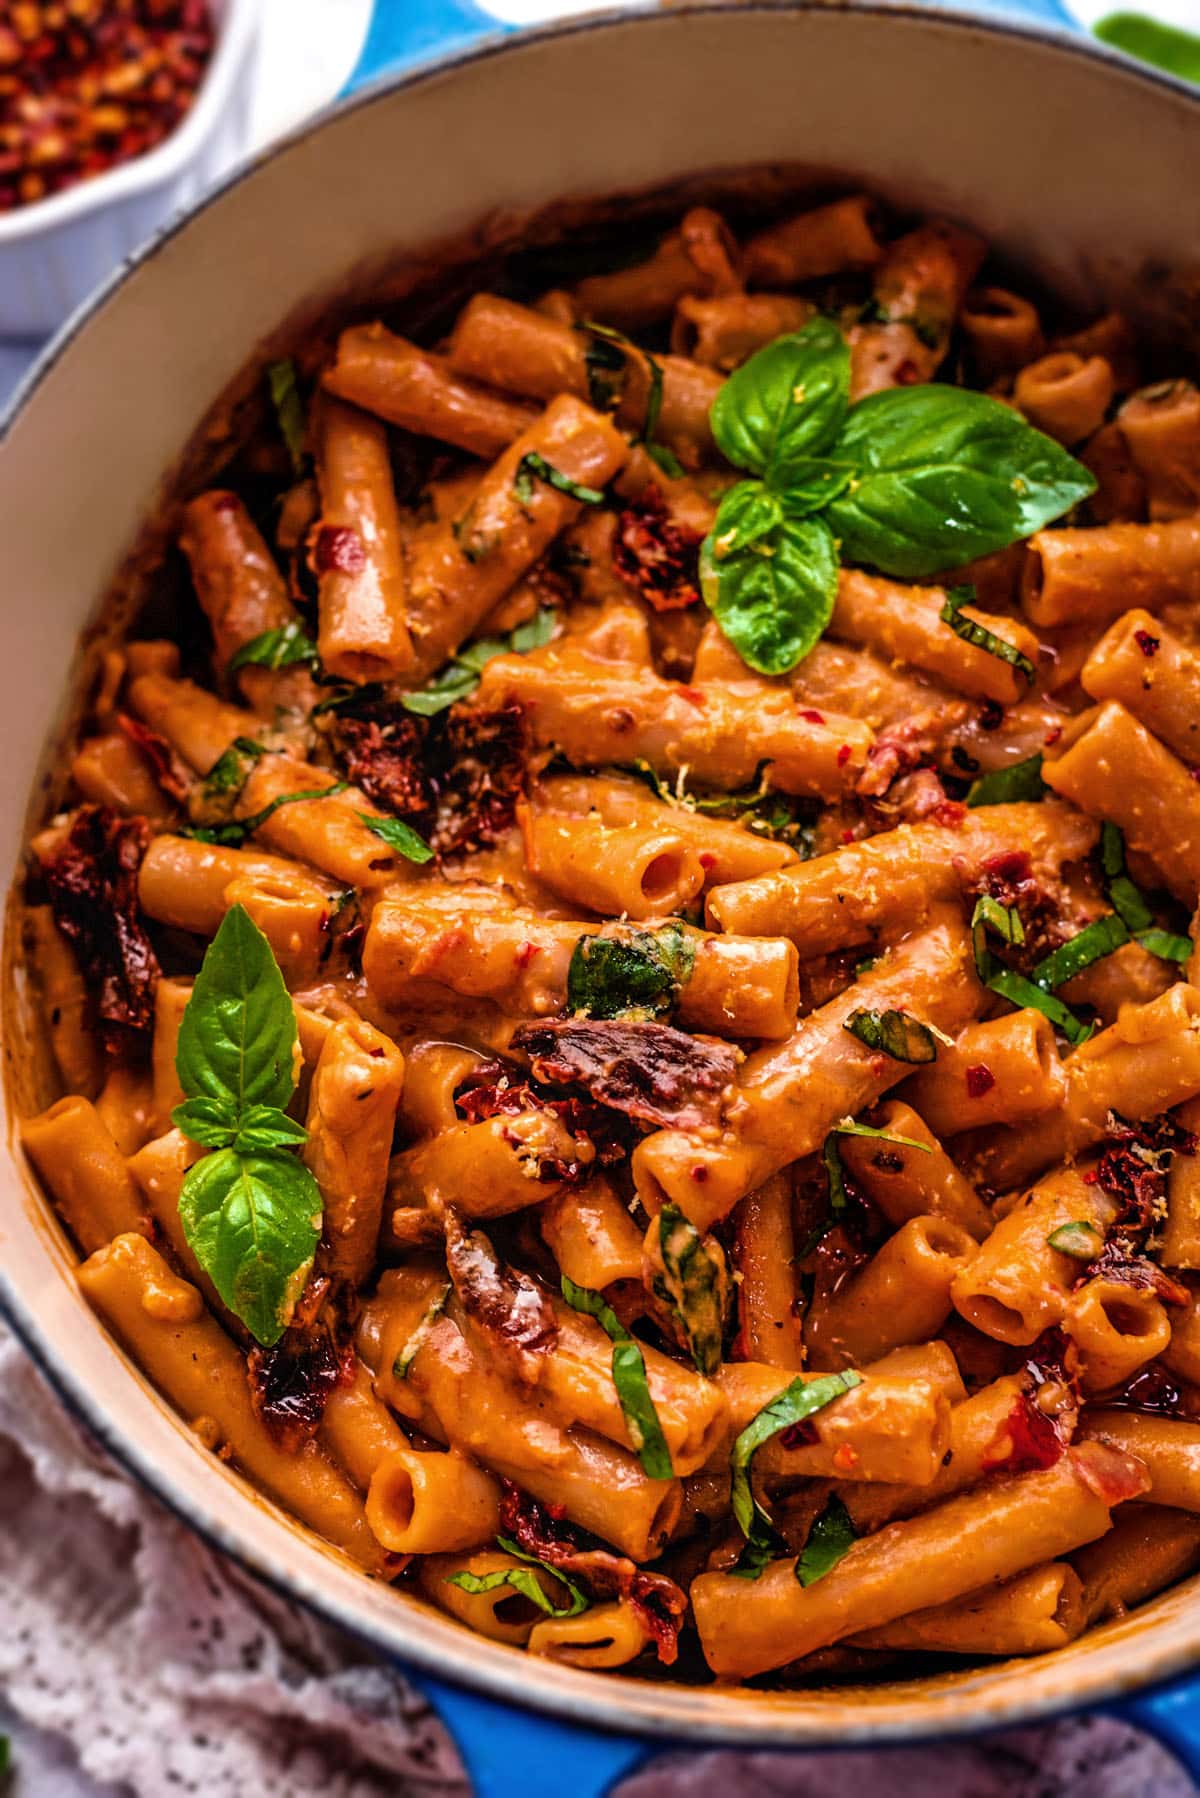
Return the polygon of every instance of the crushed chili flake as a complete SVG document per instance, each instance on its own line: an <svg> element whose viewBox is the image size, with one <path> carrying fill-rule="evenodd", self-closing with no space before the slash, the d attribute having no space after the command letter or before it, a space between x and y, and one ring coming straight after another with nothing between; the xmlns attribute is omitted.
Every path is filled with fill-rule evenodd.
<svg viewBox="0 0 1200 1798"><path fill-rule="evenodd" d="M825 721L824 716L820 711L809 708L800 711L799 716L806 721L819 725L823 725Z"/></svg>
<svg viewBox="0 0 1200 1798"><path fill-rule="evenodd" d="M1056 1326L1044 1332L1027 1350L1023 1373L1025 1389L1017 1395L1009 1415L982 1460L982 1470L1012 1473L1045 1469L1057 1463L1074 1433L1081 1403L1077 1356L1074 1345L1062 1329Z"/></svg>
<svg viewBox="0 0 1200 1798"><path fill-rule="evenodd" d="M366 564L365 549L358 533L353 527L322 525L317 528L312 546L311 557L313 570L319 574L334 572L349 574L361 573Z"/></svg>
<svg viewBox="0 0 1200 1798"><path fill-rule="evenodd" d="M1043 740L1043 746L1050 747L1054 745L1061 739L1063 733L1063 729L1061 725L1054 725L1045 734Z"/></svg>
<svg viewBox="0 0 1200 1798"><path fill-rule="evenodd" d="M652 484L617 519L612 546L612 562L617 575L656 611L681 609L699 602L699 552L703 537L673 522L660 489Z"/></svg>
<svg viewBox="0 0 1200 1798"><path fill-rule="evenodd" d="M836 757L836 763L839 768L843 767L849 762L852 752L850 745L846 744L842 744L838 749Z"/></svg>
<svg viewBox="0 0 1200 1798"><path fill-rule="evenodd" d="M996 1083L994 1075L985 1063L970 1065L965 1071L965 1081L968 1096L973 1099L980 1098L993 1089Z"/></svg>
<svg viewBox="0 0 1200 1798"><path fill-rule="evenodd" d="M1144 656L1151 657L1158 652L1161 640L1144 629L1139 629L1134 632L1134 639Z"/></svg>
<svg viewBox="0 0 1200 1798"><path fill-rule="evenodd" d="M138 898L138 873L151 836L144 818L124 819L106 806L80 806L64 841L42 866L55 922L71 944L96 1004L99 1033L108 1052L123 1052L153 1030L155 991L161 970L144 925Z"/></svg>

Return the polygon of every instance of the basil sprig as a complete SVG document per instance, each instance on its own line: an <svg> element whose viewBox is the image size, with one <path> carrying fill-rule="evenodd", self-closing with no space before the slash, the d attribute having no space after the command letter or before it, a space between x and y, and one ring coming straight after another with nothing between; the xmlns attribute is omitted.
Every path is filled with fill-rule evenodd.
<svg viewBox="0 0 1200 1798"><path fill-rule="evenodd" d="M552 609L540 608L533 618L516 627L505 637L484 637L466 646L438 672L425 688L401 695L401 703L407 711L420 716L431 717L468 698L479 685L483 668L495 657L508 653L525 653L550 641L555 630L556 616Z"/></svg>
<svg viewBox="0 0 1200 1798"><path fill-rule="evenodd" d="M892 1009L881 1011L862 1008L852 1012L843 1023L843 1028L873 1050L880 1050L896 1060L913 1064L927 1063L936 1060L937 1050L934 1032L929 1026L902 1010Z"/></svg>
<svg viewBox="0 0 1200 1798"><path fill-rule="evenodd" d="M966 804L972 808L1022 801L1042 801L1047 790L1042 778L1043 758L1039 752L1025 759L986 773L975 779L966 794Z"/></svg>
<svg viewBox="0 0 1200 1798"><path fill-rule="evenodd" d="M812 1378L797 1377L749 1422L736 1438L731 1455L731 1508L748 1546L734 1572L743 1577L757 1577L765 1563L780 1546L773 1519L754 1494L750 1476L752 1458L759 1448L785 1429L802 1422L862 1383L862 1376L854 1370Z"/></svg>
<svg viewBox="0 0 1200 1798"><path fill-rule="evenodd" d="M696 1369L708 1377L715 1375L721 1363L724 1322L724 1269L720 1262L706 1250L702 1235L680 1209L668 1201L659 1212L659 1248L664 1272L653 1277L653 1290L677 1315Z"/></svg>
<svg viewBox="0 0 1200 1798"><path fill-rule="evenodd" d="M579 1285L563 1274L561 1281L562 1297L573 1309L596 1318L613 1343L612 1374L623 1416L643 1470L651 1479L672 1479L674 1474L669 1451L649 1389L643 1351L599 1293Z"/></svg>
<svg viewBox="0 0 1200 1798"><path fill-rule="evenodd" d="M588 934L580 938L573 951L567 974L567 1004L570 1012L600 1019L660 1016L672 1010L695 964L695 946L678 924L669 924L656 931L637 930L622 938Z"/></svg>
<svg viewBox="0 0 1200 1798"><path fill-rule="evenodd" d="M731 376L712 404L713 435L725 458L754 477L727 491L701 553L702 592L725 634L750 666L766 674L782 674L806 656L825 629L835 604L840 556L900 578L921 579L981 557L1035 532L1095 490L1094 477L1062 448L997 401L958 387L930 385L892 389L849 404L850 356L842 331L828 319L819 318L766 346Z"/></svg>
<svg viewBox="0 0 1200 1798"><path fill-rule="evenodd" d="M812 1525L805 1545L795 1564L795 1577L802 1587L807 1587L827 1574L840 1562L854 1545L858 1538L845 1504L833 1494Z"/></svg>
<svg viewBox="0 0 1200 1798"><path fill-rule="evenodd" d="M465 1569L446 1577L446 1582L472 1595L486 1594L506 1586L527 1599L548 1617L561 1618L579 1615L590 1607L590 1600L562 1571L521 1550L518 1544L503 1535L496 1538L499 1547L512 1556L528 1564L524 1567L500 1569L485 1575L477 1575ZM555 1606L545 1592L534 1569L540 1570L565 1589L569 1599L564 1606Z"/></svg>
<svg viewBox="0 0 1200 1798"><path fill-rule="evenodd" d="M434 852L428 843L411 827L398 818L390 817L377 817L370 814L358 813L358 820L389 847L414 864L425 864L433 858Z"/></svg>
<svg viewBox="0 0 1200 1798"><path fill-rule="evenodd" d="M292 619L283 625L261 633L240 647L230 659L229 670L233 672L245 666L260 666L275 671L291 666L304 664L315 666L318 659L316 646L300 619Z"/></svg>
<svg viewBox="0 0 1200 1798"><path fill-rule="evenodd" d="M284 1115L295 1088L296 1021L293 1005L267 940L239 904L230 908L206 953L180 1024L175 1068L186 1099L172 1111L172 1121L191 1140L211 1151L187 1170L180 1194L179 1215L189 1245L223 1301L262 1345L274 1344L286 1328L309 1273L320 1233L322 1198L313 1176L291 1151L306 1140L306 1132Z"/></svg>

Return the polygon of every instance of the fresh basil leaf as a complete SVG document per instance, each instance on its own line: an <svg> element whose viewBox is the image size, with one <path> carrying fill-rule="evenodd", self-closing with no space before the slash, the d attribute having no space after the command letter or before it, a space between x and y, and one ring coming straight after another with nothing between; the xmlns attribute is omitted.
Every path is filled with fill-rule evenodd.
<svg viewBox="0 0 1200 1798"><path fill-rule="evenodd" d="M446 1577L446 1582L472 1595L483 1595L506 1586L526 1598L548 1617L562 1618L578 1615L589 1607L589 1601L579 1589L553 1568L545 1567L545 1571L569 1592L568 1602L559 1608L546 1595L534 1571L528 1567L497 1570L485 1575L476 1575L465 1569Z"/></svg>
<svg viewBox="0 0 1200 1798"><path fill-rule="evenodd" d="M216 1097L200 1097L189 1099L174 1107L171 1113L171 1122L192 1142L207 1149L218 1149L232 1146L238 1132L238 1114L231 1100L226 1096Z"/></svg>
<svg viewBox="0 0 1200 1798"><path fill-rule="evenodd" d="M678 459L671 450L654 442L663 403L664 374L662 366L656 358L615 328L588 321L577 328L592 334L594 351L602 345L611 353L620 357L620 367L626 367L625 351L631 351L645 363L648 377L648 393L640 441L653 461L670 477L679 478L685 473ZM587 359L589 375L589 393L593 391L592 368L593 351L589 351Z"/></svg>
<svg viewBox="0 0 1200 1798"><path fill-rule="evenodd" d="M1021 917L1015 907L1007 907L990 895L984 894L977 899L970 922L975 964L980 980L986 982L993 969L993 958L987 943L986 929L991 928L1007 945L1022 946L1025 941L1025 933Z"/></svg>
<svg viewBox="0 0 1200 1798"><path fill-rule="evenodd" d="M711 533L712 555L718 565L731 555L743 550L778 528L785 516L780 498L760 481L742 481L728 489L722 497Z"/></svg>
<svg viewBox="0 0 1200 1798"><path fill-rule="evenodd" d="M1157 927L1138 933L1134 940L1150 953L1162 959L1182 964L1191 960L1194 946L1190 938Z"/></svg>
<svg viewBox="0 0 1200 1798"><path fill-rule="evenodd" d="M478 640L465 648L439 671L425 688L401 695L401 704L411 713L429 718L467 698L478 687L481 673L489 661L504 653L526 653L551 641L556 627L556 614L551 608L539 608L532 618L515 627L507 638L491 637Z"/></svg>
<svg viewBox="0 0 1200 1798"><path fill-rule="evenodd" d="M1200 38L1191 32L1132 11L1122 11L1105 16L1092 28L1097 39L1146 63L1188 81L1200 84Z"/></svg>
<svg viewBox="0 0 1200 1798"><path fill-rule="evenodd" d="M882 1011L860 1009L851 1013L843 1023L843 1028L871 1049L882 1051L898 1061L915 1064L929 1063L936 1059L937 1049L934 1034L928 1026L904 1011L894 1009Z"/></svg>
<svg viewBox="0 0 1200 1798"><path fill-rule="evenodd" d="M822 1159L827 1178L829 1211L828 1221L821 1226L815 1238L813 1246L835 1225L843 1222L849 1210L849 1197L846 1186L844 1166L841 1159L836 1132L831 1132L825 1137L822 1149Z"/></svg>
<svg viewBox="0 0 1200 1798"><path fill-rule="evenodd" d="M434 716L469 696L479 686L479 675L463 664L456 661L439 671L425 688L401 695L401 703L408 712L425 717Z"/></svg>
<svg viewBox="0 0 1200 1798"><path fill-rule="evenodd" d="M763 1530L774 1532L772 1520L753 1494L750 1477L752 1458L762 1445L784 1430L807 1419L862 1383L862 1376L853 1370L815 1378L796 1377L780 1394L758 1413L736 1438L731 1455L731 1507L742 1534L750 1538L756 1524Z"/></svg>
<svg viewBox="0 0 1200 1798"><path fill-rule="evenodd" d="M966 794L966 804L971 808L1022 801L1040 801L1045 797L1046 787L1042 778L1043 756L1039 753L1023 760L984 774L973 782Z"/></svg>
<svg viewBox="0 0 1200 1798"><path fill-rule="evenodd" d="M1153 911L1140 890L1127 874L1123 833L1115 824L1104 822L1101 831L1101 860L1105 883L1105 892L1115 911L1131 933L1150 931L1154 925Z"/></svg>
<svg viewBox="0 0 1200 1798"><path fill-rule="evenodd" d="M784 1545L772 1528L764 1528L756 1520L750 1534L745 1540L737 1562L729 1571L733 1577L749 1580L757 1580L770 1562L783 1554Z"/></svg>
<svg viewBox="0 0 1200 1798"><path fill-rule="evenodd" d="M761 673L775 675L787 672L809 653L827 626L837 596L838 558L833 535L822 517L783 518L775 528L743 549L722 557L714 546L721 514L701 548L700 563L702 592L722 631L748 665Z"/></svg>
<svg viewBox="0 0 1200 1798"><path fill-rule="evenodd" d="M833 460L853 464L857 472L847 491L832 503L827 516L846 556L901 578L922 579L1004 548L1044 527L1096 490L1095 477L1059 445L1027 424L1013 409L974 391L946 385L931 384L891 389L871 395L854 405L830 453Z"/></svg>
<svg viewBox="0 0 1200 1798"><path fill-rule="evenodd" d="M351 783L341 780L324 787L306 789L277 796L257 812L247 817L213 825L191 825L179 827L179 834L204 842L229 846L239 846L281 808L296 803L329 799L349 789Z"/></svg>
<svg viewBox="0 0 1200 1798"><path fill-rule="evenodd" d="M298 477L304 473L306 464L304 448L305 430L304 408L300 396L296 364L290 357L268 365L266 373L268 387L281 435L287 448L294 472Z"/></svg>
<svg viewBox="0 0 1200 1798"><path fill-rule="evenodd" d="M668 478L679 479L684 476L685 471L678 457L666 445L646 442L643 446L647 454Z"/></svg>
<svg viewBox="0 0 1200 1798"><path fill-rule="evenodd" d="M507 647L511 652L525 653L549 643L553 638L557 623L557 615L553 609L542 607L529 619L513 628L510 634Z"/></svg>
<svg viewBox="0 0 1200 1798"><path fill-rule="evenodd" d="M267 753L264 745L248 738L238 736L222 754L210 770L205 780L202 793L205 800L212 800L228 793L240 791L245 782L254 763Z"/></svg>
<svg viewBox="0 0 1200 1798"><path fill-rule="evenodd" d="M243 1155L228 1147L203 1157L188 1170L180 1192L179 1214L188 1243L225 1305L240 1318L260 1345L275 1344L288 1325L311 1268L320 1233L322 1199L312 1174L295 1156L277 1151Z"/></svg>
<svg viewBox="0 0 1200 1798"><path fill-rule="evenodd" d="M520 460L514 478L514 491L519 502L526 505L534 496L535 480L542 480L557 490L582 503L595 506L602 505L606 497L603 491L580 483L565 474L544 458L539 452L529 451Z"/></svg>
<svg viewBox="0 0 1200 1798"><path fill-rule="evenodd" d="M1031 684L1036 672L1032 662L1012 644L964 614L962 608L976 600L974 587L964 586L949 589L940 612L942 622L947 623L962 640L1009 664Z"/></svg>
<svg viewBox="0 0 1200 1798"><path fill-rule="evenodd" d="M1095 1259L1103 1247L1103 1237L1095 1227L1080 1220L1066 1223L1057 1228L1046 1237L1047 1244L1058 1251L1080 1261L1089 1262Z"/></svg>
<svg viewBox="0 0 1200 1798"><path fill-rule="evenodd" d="M1096 961L1109 955L1129 940L1129 932L1119 916L1111 914L1094 921L1037 963L1032 972L1033 983L1048 991L1054 991Z"/></svg>
<svg viewBox="0 0 1200 1798"><path fill-rule="evenodd" d="M668 925L656 932L634 931L623 938L589 934L580 938L573 952L567 973L567 1005L570 1012L604 1020L635 1015L654 1017L669 1012L677 1002L683 985L691 975L695 960L695 947L679 925Z"/></svg>
<svg viewBox="0 0 1200 1798"><path fill-rule="evenodd" d="M846 1555L858 1539L847 1509L839 1498L831 1496L811 1527L807 1541L795 1564L795 1576L801 1586L806 1588L830 1572Z"/></svg>
<svg viewBox="0 0 1200 1798"><path fill-rule="evenodd" d="M1062 1001L1014 970L996 964L984 983L993 992L1010 1000L1015 1006L1038 1010L1058 1027L1073 1046L1078 1046L1089 1039L1097 1027L1086 1024Z"/></svg>
<svg viewBox="0 0 1200 1798"><path fill-rule="evenodd" d="M654 1290L673 1310L681 1323L694 1364L699 1372L711 1378L721 1365L724 1322L723 1269L705 1248L702 1235L678 1207L668 1201L659 1212L659 1246L664 1272L654 1280Z"/></svg>
<svg viewBox="0 0 1200 1798"><path fill-rule="evenodd" d="M258 635L238 649L229 661L229 671L233 672L244 666L261 666L273 671L299 664L316 665L318 659L316 646L300 620L294 619L281 626Z"/></svg>
<svg viewBox="0 0 1200 1798"><path fill-rule="evenodd" d="M413 1363L422 1346L429 1336L436 1321L443 1315L453 1289L451 1282L447 1281L438 1294L434 1297L401 1350L394 1359L392 1372L395 1379L402 1381L407 1378Z"/></svg>
<svg viewBox="0 0 1200 1798"><path fill-rule="evenodd" d="M730 376L713 402L711 413L712 432L721 451L732 464L764 478L779 493L786 496L794 470L808 469L814 458L830 450L847 414L850 373L849 348L841 331L832 321L818 316L797 332L780 337L760 350Z"/></svg>
<svg viewBox="0 0 1200 1798"><path fill-rule="evenodd" d="M672 1479L674 1474L668 1447L649 1391L644 1358L640 1347L599 1293L578 1285L563 1274L561 1281L562 1298L574 1309L596 1318L614 1345L611 1364L614 1383L627 1428L644 1472L652 1479Z"/></svg>
<svg viewBox="0 0 1200 1798"><path fill-rule="evenodd" d="M175 1068L187 1100L207 1098L226 1108L234 1121L253 1104L285 1109L295 1089L296 1019L293 1005L268 942L241 905L229 909L207 950L180 1023Z"/></svg>
<svg viewBox="0 0 1200 1798"><path fill-rule="evenodd" d="M386 844L406 859L416 864L425 864L433 858L434 852L419 834L401 820L390 817L380 817L359 813L359 820Z"/></svg>
<svg viewBox="0 0 1200 1798"><path fill-rule="evenodd" d="M294 1148L303 1146L308 1138L307 1129L294 1121L275 1106L251 1105L241 1114L234 1139L231 1146L240 1153L245 1154L267 1151L278 1148Z"/></svg>
<svg viewBox="0 0 1200 1798"><path fill-rule="evenodd" d="M850 1118L843 1118L834 1125L830 1135L850 1135L859 1137L876 1139L897 1145L910 1147L925 1153L934 1153L931 1145L883 1129L862 1124Z"/></svg>

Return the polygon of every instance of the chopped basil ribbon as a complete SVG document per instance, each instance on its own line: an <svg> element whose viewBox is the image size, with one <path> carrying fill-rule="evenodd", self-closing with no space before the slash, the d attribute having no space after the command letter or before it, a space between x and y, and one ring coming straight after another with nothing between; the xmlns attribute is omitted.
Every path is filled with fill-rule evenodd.
<svg viewBox="0 0 1200 1798"><path fill-rule="evenodd" d="M434 851L416 831L399 819L391 817L376 817L369 814L358 813L359 821L391 848L408 860L416 864L428 863L433 857Z"/></svg>
<svg viewBox="0 0 1200 1798"><path fill-rule="evenodd" d="M446 1582L472 1595L486 1594L505 1586L523 1596L549 1617L562 1618L578 1615L590 1608L590 1600L564 1573L536 1557L527 1554L514 1542L503 1536L497 1536L498 1547L528 1565L524 1567L498 1570L485 1575L476 1575L465 1569L446 1577ZM569 1595L569 1603L557 1608L546 1595L533 1569L538 1569L564 1588Z"/></svg>
<svg viewBox="0 0 1200 1798"><path fill-rule="evenodd" d="M229 670L233 672L245 666L261 666L273 671L300 664L316 665L318 659L316 646L300 620L294 619L281 626L262 633L241 646L230 659Z"/></svg>
<svg viewBox="0 0 1200 1798"><path fill-rule="evenodd" d="M325 787L305 789L277 796L257 812L243 819L229 819L219 824L179 826L179 834L202 842L224 846L239 846L281 808L296 803L328 799L349 789L350 783L344 780L333 782ZM247 769L235 777L235 767L241 766L231 761L223 768L227 758L236 753L246 755L251 751L258 752L250 759L256 759L267 752L247 739L237 739L231 751L226 751L209 775L204 791L206 797L244 785L249 773Z"/></svg>
<svg viewBox="0 0 1200 1798"><path fill-rule="evenodd" d="M1095 920L1036 964L1032 973L1033 983L1047 990L1054 991L1096 961L1105 957L1130 940L1126 926L1115 913Z"/></svg>
<svg viewBox="0 0 1200 1798"><path fill-rule="evenodd" d="M452 1283L448 1281L432 1300L398 1355L394 1359L392 1372L395 1379L402 1382L406 1379L418 1353L431 1333L434 1325L444 1312L452 1291Z"/></svg>
<svg viewBox="0 0 1200 1798"><path fill-rule="evenodd" d="M638 930L623 938L589 934L580 938L573 951L567 974L567 1005L570 1012L604 1020L638 1015L652 1018L669 1012L674 1006L695 965L695 945L678 924L670 924L655 932Z"/></svg>
<svg viewBox="0 0 1200 1798"><path fill-rule="evenodd" d="M563 1274L561 1281L562 1298L574 1309L597 1319L613 1344L612 1375L625 1422L644 1472L652 1479L672 1479L674 1473L668 1448L648 1386L645 1363L641 1348L599 1293L578 1285Z"/></svg>
<svg viewBox="0 0 1200 1798"><path fill-rule="evenodd" d="M705 1249L702 1235L678 1207L668 1201L659 1212L659 1246L664 1272L653 1279L653 1291L669 1305L680 1321L697 1371L711 1378L720 1367L724 1321L722 1268Z"/></svg>
<svg viewBox="0 0 1200 1798"><path fill-rule="evenodd" d="M1059 1226L1046 1237L1047 1245L1072 1258L1086 1262L1095 1259L1103 1246L1103 1237L1095 1227L1083 1221L1072 1221Z"/></svg>
<svg viewBox="0 0 1200 1798"><path fill-rule="evenodd" d="M969 585L948 589L939 617L964 641L1009 664L1031 684L1036 672L1032 662L1012 644L963 614L962 608L975 601L975 589Z"/></svg>
<svg viewBox="0 0 1200 1798"><path fill-rule="evenodd" d="M505 637L486 637L469 644L438 672L425 688L401 695L401 703L408 712L429 718L467 698L478 687L483 668L497 656L508 653L525 653L550 641L555 629L556 615L552 609L540 608L533 618L516 627Z"/></svg>
<svg viewBox="0 0 1200 1798"><path fill-rule="evenodd" d="M754 478L727 491L701 553L701 591L726 636L751 667L767 674L784 674L809 652L832 616L841 557L903 579L923 579L1001 549L1043 527L1096 489L1093 476L1053 440L1034 430L1013 410L979 393L941 383L895 388L849 404L849 350L840 328L824 317L760 349L725 382L710 411L714 439L727 460ZM952 608L948 621L962 634L1026 672L1028 660Z"/></svg>
<svg viewBox="0 0 1200 1798"><path fill-rule="evenodd" d="M631 350L643 357L647 366L649 383L646 408L640 440L647 453L660 469L671 478L679 478L684 472L675 454L665 446L654 442L662 407L664 378L662 366L657 359L616 329L590 321L586 321L577 328L588 333L593 339L587 357L589 391L592 405L597 405L596 392L605 393L606 389L603 373L593 376L593 358L602 345L620 357L619 367L625 368L624 350ZM611 372L612 364L596 359L597 371ZM615 402L610 399L607 404L599 403L598 410L609 410Z"/></svg>
<svg viewBox="0 0 1200 1798"><path fill-rule="evenodd" d="M987 894L977 900L971 919L972 944L978 978L988 989L1018 1006L1038 1010L1060 1029L1073 1045L1083 1043L1094 1031L1094 1026L1084 1024L1069 1007L1042 986L1000 963L988 946L986 931L990 925L1005 942L1019 945L1025 941L1023 926L1015 908L1006 908Z"/></svg>
<svg viewBox="0 0 1200 1798"><path fill-rule="evenodd" d="M281 435L287 448L294 472L298 477L304 474L306 463L304 447L305 429L304 411L299 391L297 372L294 360L287 358L270 364L266 370L268 387Z"/></svg>
<svg viewBox="0 0 1200 1798"><path fill-rule="evenodd" d="M265 746L255 740L238 736L220 756L207 775L202 790L203 799L209 800L240 789L248 777L251 765L267 753Z"/></svg>
<svg viewBox="0 0 1200 1798"><path fill-rule="evenodd" d="M584 323L575 328L589 336L584 358L588 384L589 404L599 412L611 412L620 403L625 383L627 360L618 337L611 336L606 328Z"/></svg>
<svg viewBox="0 0 1200 1798"><path fill-rule="evenodd" d="M223 1301L261 1345L271 1346L287 1328L310 1271L320 1234L323 1198L313 1176L291 1151L306 1139L306 1132L284 1115L295 1090L296 1019L293 1005L267 940L239 904L232 906L209 945L180 1024L175 1067L186 1100L172 1111L172 1122L192 1140L212 1150L188 1169L179 1195L178 1213L188 1244Z"/></svg>
<svg viewBox="0 0 1200 1798"><path fill-rule="evenodd" d="M937 1049L934 1034L930 1027L902 1010L891 1009L883 1011L860 1009L851 1013L843 1023L843 1028L873 1050L880 1050L896 1060L913 1064L929 1063L936 1059Z"/></svg>
<svg viewBox="0 0 1200 1798"><path fill-rule="evenodd" d="M837 1142L838 1135L850 1135L873 1138L931 1153L931 1147L914 1139L890 1133L885 1130L858 1123L849 1117L837 1122L825 1138L822 1150L822 1159L827 1175L829 1194L829 1224L819 1228L807 1246L809 1252L834 1224L842 1220L850 1207L845 1181L845 1172Z"/></svg>
<svg viewBox="0 0 1200 1798"><path fill-rule="evenodd" d="M925 1153L933 1153L932 1147L915 1139L892 1133L884 1129L862 1124L850 1118L843 1118L834 1125L830 1135L848 1135L879 1140L885 1142L910 1147Z"/></svg>
<svg viewBox="0 0 1200 1798"><path fill-rule="evenodd" d="M1107 898L1135 941L1148 952L1165 960L1182 963L1190 959L1193 948L1191 939L1155 926L1152 910L1143 894L1126 872L1124 838L1118 827L1105 821L1101 835L1101 860Z"/></svg>
<svg viewBox="0 0 1200 1798"><path fill-rule="evenodd" d="M984 774L973 782L966 794L966 804L971 808L1021 801L1040 801L1045 797L1046 788L1042 777L1043 757L1038 753L1021 761Z"/></svg>
<svg viewBox="0 0 1200 1798"><path fill-rule="evenodd" d="M731 1509L751 1552L733 1571L744 1577L756 1577L779 1546L772 1518L753 1493L750 1476L752 1459L757 1450L779 1433L796 1424L801 1423L862 1383L862 1376L853 1370L814 1378L797 1377L744 1428L735 1440L731 1456Z"/></svg>
<svg viewBox="0 0 1200 1798"><path fill-rule="evenodd" d="M522 457L515 474L513 488L519 504L527 504L534 496L536 480L540 480L579 502L595 506L602 505L606 497L602 490L583 485L562 472L536 451L529 451Z"/></svg>
<svg viewBox="0 0 1200 1798"><path fill-rule="evenodd" d="M795 1576L802 1587L807 1587L827 1574L843 1559L858 1539L847 1509L839 1498L831 1496L823 1510L812 1524L807 1541L795 1565Z"/></svg>

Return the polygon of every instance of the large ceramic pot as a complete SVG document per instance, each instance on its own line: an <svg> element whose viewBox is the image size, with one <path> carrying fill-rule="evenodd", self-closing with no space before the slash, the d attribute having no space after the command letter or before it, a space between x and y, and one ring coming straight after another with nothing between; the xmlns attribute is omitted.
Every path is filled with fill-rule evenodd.
<svg viewBox="0 0 1200 1798"><path fill-rule="evenodd" d="M0 594L5 630L0 664L0 862L12 870L80 661L79 637L196 422L279 321L391 248L411 249L463 232L495 209L536 208L558 197L644 189L708 168L803 162L976 223L997 246L1094 310L1112 299L1183 326L1199 286L1170 279L1200 247L1200 94L1046 26L868 5L692 5L575 20L557 28L465 43L482 24L467 0L435 0L421 9L417 45L409 0L390 0L377 17L360 75L379 57L454 39L453 53L378 81L275 149L158 240L66 329L20 393L0 440ZM1200 1658L1196 1580L1049 1657L856 1690L785 1694L679 1687L552 1666L476 1637L413 1599L353 1574L208 1455L97 1325L71 1281L69 1252L10 1140L0 1157L0 1289L6 1313L71 1405L138 1477L207 1537L283 1590L351 1630L422 1677L457 1728L480 1791L588 1795L659 1743L735 1743L782 1750L895 1742L995 1729L1078 1707L1121 1702L1200 1765L1200 1689L1179 1680Z"/></svg>

